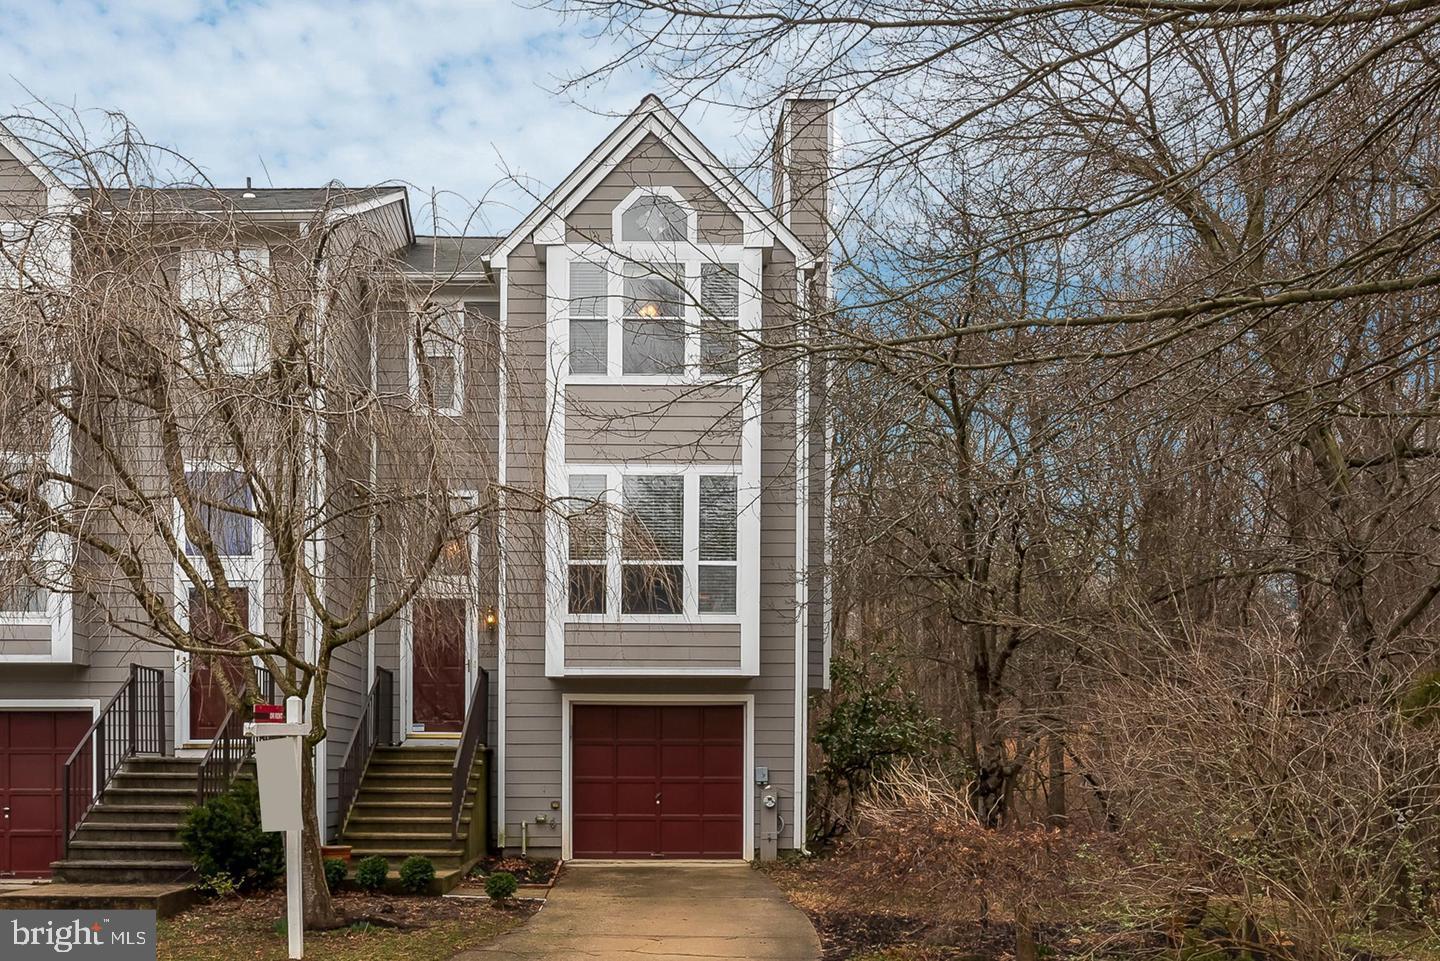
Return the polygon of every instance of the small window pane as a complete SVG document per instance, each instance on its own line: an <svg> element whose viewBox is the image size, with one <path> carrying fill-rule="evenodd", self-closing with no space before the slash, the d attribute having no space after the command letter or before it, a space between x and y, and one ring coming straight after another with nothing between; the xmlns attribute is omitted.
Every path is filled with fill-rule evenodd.
<svg viewBox="0 0 1440 961"><path fill-rule="evenodd" d="M0 588L0 611L10 613L43 614L47 612L49 593L47 589L33 582L27 577L19 584L7 590Z"/></svg>
<svg viewBox="0 0 1440 961"><path fill-rule="evenodd" d="M683 317L684 295L679 280L679 268L639 265L628 265L624 285L625 316L650 320L669 318L677 319Z"/></svg>
<svg viewBox="0 0 1440 961"><path fill-rule="evenodd" d="M583 262L573 262L570 266L570 310L568 314L572 317L603 317L607 315L607 273L601 265Z"/></svg>
<svg viewBox="0 0 1440 961"><path fill-rule="evenodd" d="M628 319L624 322L623 339L623 365L625 374L648 375L678 375L684 373L684 327L681 321L651 321Z"/></svg>
<svg viewBox="0 0 1440 961"><path fill-rule="evenodd" d="M568 612L574 614L605 614L606 578L606 567L601 564L571 564L569 568L568 601Z"/></svg>
<svg viewBox="0 0 1440 961"><path fill-rule="evenodd" d="M739 294L738 266L730 264L703 264L701 270L701 303L703 311L707 314L719 317L730 318L738 318Z"/></svg>
<svg viewBox="0 0 1440 961"><path fill-rule="evenodd" d="M732 561L736 559L738 498L737 493L737 482L735 476L702 476L699 481L700 560L705 561Z"/></svg>
<svg viewBox="0 0 1440 961"><path fill-rule="evenodd" d="M657 476L634 475L624 478L624 504L626 512L624 531L623 559L654 559L678 560L684 557L684 483L682 477L667 475Z"/></svg>
<svg viewBox="0 0 1440 961"><path fill-rule="evenodd" d="M571 475L570 480L570 498L567 505L569 529L569 557L573 560L603 560L606 555L605 477L601 475Z"/></svg>
<svg viewBox="0 0 1440 961"><path fill-rule="evenodd" d="M621 223L622 239L629 241L654 242L674 242L687 240L687 220L685 212L674 200L667 197L650 195L638 198L622 215Z"/></svg>
<svg viewBox="0 0 1440 961"><path fill-rule="evenodd" d="M252 519L220 507L197 502L204 499L246 509L252 507L251 494L243 473L236 471L192 471L186 473L186 480L193 498L197 500L196 517L202 527L207 531L219 554L226 556L250 556L253 552ZM198 555L201 550L186 537L186 554Z"/></svg>
<svg viewBox="0 0 1440 961"><path fill-rule="evenodd" d="M739 372L739 346L738 325L733 319L702 317L700 335L700 367L706 373L722 376L733 376Z"/></svg>
<svg viewBox="0 0 1440 961"><path fill-rule="evenodd" d="M683 567L678 565L628 564L622 568L622 612L628 614L678 614L683 612Z"/></svg>
<svg viewBox="0 0 1440 961"><path fill-rule="evenodd" d="M449 410L454 408L456 401L457 364L454 355L448 352L427 354L424 361L422 391L428 388L430 406L436 410Z"/></svg>
<svg viewBox="0 0 1440 961"><path fill-rule="evenodd" d="M732 566L714 566L700 565L698 572L698 608L701 613L734 613L736 609L736 568Z"/></svg>
<svg viewBox="0 0 1440 961"><path fill-rule="evenodd" d="M606 319L571 319L570 324L570 370L572 374L603 374L607 373L608 353L608 325Z"/></svg>

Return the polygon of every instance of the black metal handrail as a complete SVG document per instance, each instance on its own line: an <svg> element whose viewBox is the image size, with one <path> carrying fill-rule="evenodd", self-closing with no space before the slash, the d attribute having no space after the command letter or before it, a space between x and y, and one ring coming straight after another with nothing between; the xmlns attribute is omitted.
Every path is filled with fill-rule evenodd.
<svg viewBox="0 0 1440 961"><path fill-rule="evenodd" d="M377 667L375 679L371 687L364 707L345 753L338 779L338 802L339 820L342 827L347 821L365 771L376 746L380 744L394 745L395 741L394 713L393 709L394 689L393 673L387 669Z"/></svg>
<svg viewBox="0 0 1440 961"><path fill-rule="evenodd" d="M66 818L63 834L66 857L74 833L126 759L138 755L162 755L166 752L164 675L160 669L131 664L130 676L106 704L65 762L63 779L63 807Z"/></svg>
<svg viewBox="0 0 1440 961"><path fill-rule="evenodd" d="M451 802L452 840L458 839L460 822L476 753L483 740L488 741L489 697L489 679L487 670L480 668L463 726L461 739L452 770L452 793Z"/></svg>
<svg viewBox="0 0 1440 961"><path fill-rule="evenodd" d="M197 780L196 804L203 804L208 800L225 792L253 752L253 739L244 734L244 725L254 704L244 703L239 707L231 708L224 717L199 765ZM274 678L267 669L258 666L255 677L256 691L262 703L274 703L276 686ZM241 691L242 700L247 692Z"/></svg>

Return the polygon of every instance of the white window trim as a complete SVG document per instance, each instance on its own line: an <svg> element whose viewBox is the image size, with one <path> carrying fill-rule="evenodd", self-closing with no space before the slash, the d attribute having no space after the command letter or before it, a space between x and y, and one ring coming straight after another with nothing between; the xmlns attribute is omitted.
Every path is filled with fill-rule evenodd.
<svg viewBox="0 0 1440 961"><path fill-rule="evenodd" d="M618 202L612 211L611 236L613 245L617 247L638 244L648 244L661 247L669 247L680 242L632 241L624 237L622 226L624 213L643 199L659 197L671 200L686 214L686 241L692 244L698 240L698 214L694 207L676 188L669 186L638 186Z"/></svg>
<svg viewBox="0 0 1440 961"><path fill-rule="evenodd" d="M181 302L191 308L218 308L222 306L209 290L198 287L199 268L198 259L202 256L228 259L232 253L238 254L237 265L242 272L251 268L256 275L269 277L271 270L271 251L266 245L248 244L229 248L198 246L185 247L180 253L179 292ZM254 332L254 350L245 355L243 364L226 365L226 373L241 376L252 375L267 368L270 349L269 333L263 324L256 321L257 328ZM262 314L269 311L268 292L261 295L259 305ZM189 331L184 331L187 340L192 339Z"/></svg>
<svg viewBox="0 0 1440 961"><path fill-rule="evenodd" d="M430 407L425 405L421 396L420 367L414 344L407 331L405 354L407 358L408 392L412 410L421 416L439 416L458 417L463 413L465 404L466 362L466 340L468 323L467 301L459 300L434 306L451 316L456 328L447 345L455 367L455 380L452 403L445 407ZM425 312L418 304L410 308L411 319ZM428 356L430 352L426 347L427 335L422 333L421 347Z"/></svg>
<svg viewBox="0 0 1440 961"><path fill-rule="evenodd" d="M653 244L628 243L611 248L590 244L574 245L552 251L549 259L560 269L550 274L550 316L556 320L552 334L552 362L562 374L566 384L697 385L707 383L751 383L758 373L758 358L743 346L759 339L762 271L757 251L736 245ZM685 371L681 374L631 374L624 372L624 271L627 264L673 265L684 271L684 291ZM606 373L570 373L570 353L569 314L570 292L569 266L572 261L586 261L603 267L607 278ZM701 278L704 265L735 265L738 269L739 300L737 326L739 361L738 374L714 374L703 372L700 362L701 320Z"/></svg>
<svg viewBox="0 0 1440 961"><path fill-rule="evenodd" d="M263 528L256 520L250 518L252 551L250 555L221 555L222 570L229 587L247 589L247 622L252 633L263 633L265 628L265 577L266 557ZM183 747L194 743L190 729L190 653L177 650L173 656L175 688L173 721L176 747ZM174 613L180 628L190 630L189 600L191 591L196 587L177 561L173 564L174 586ZM231 464L206 460L186 460L184 467L186 474L197 471L244 471ZM186 538L182 511L177 499L173 504L173 527L179 550L184 551ZM199 567L197 573L208 579L205 560L197 556ZM256 666L260 665L259 659L252 659Z"/></svg>
<svg viewBox="0 0 1440 961"><path fill-rule="evenodd" d="M73 594L62 584L60 590L48 590L46 611L42 612L0 611L0 626L50 626L50 651L45 654L0 653L0 663L34 663L67 664L80 663L74 643L73 614ZM51 447L46 454L47 463L53 472L62 476L69 473L71 464L71 438L69 424L57 414L53 419ZM68 571L73 561L73 548L61 537L53 533L42 536L37 554L46 564ZM44 485L42 492L48 503L54 504L69 500L69 486L52 481ZM0 461L12 461L21 455L11 452L0 452ZM68 371L55 374L57 384L68 375Z"/></svg>

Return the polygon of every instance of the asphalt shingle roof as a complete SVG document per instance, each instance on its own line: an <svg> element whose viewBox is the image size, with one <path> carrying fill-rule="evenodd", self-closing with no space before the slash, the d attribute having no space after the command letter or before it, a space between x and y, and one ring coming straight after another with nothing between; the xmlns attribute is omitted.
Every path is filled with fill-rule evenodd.
<svg viewBox="0 0 1440 961"><path fill-rule="evenodd" d="M143 204L160 211L168 210L200 213L229 211L249 213L272 212L303 213L372 199L403 190L399 187L380 187L348 188L333 185L322 187L300 188L225 188L191 187L120 189L106 191L105 198L109 205L120 208ZM77 192L82 198L94 197L95 190L86 189Z"/></svg>
<svg viewBox="0 0 1440 961"><path fill-rule="evenodd" d="M485 259L498 245L503 238L499 236L443 236L425 235L416 237L416 241L405 253L406 267L414 272L442 276L476 274L485 273Z"/></svg>

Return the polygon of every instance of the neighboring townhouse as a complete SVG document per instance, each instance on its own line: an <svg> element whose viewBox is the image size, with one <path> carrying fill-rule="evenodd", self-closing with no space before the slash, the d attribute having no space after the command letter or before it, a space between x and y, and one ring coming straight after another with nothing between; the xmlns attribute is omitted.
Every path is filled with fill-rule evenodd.
<svg viewBox="0 0 1440 961"><path fill-rule="evenodd" d="M353 342L355 383L402 402L436 434L468 438L447 486L480 520L447 544L426 586L391 620L336 658L325 703L328 736L317 760L317 812L326 837L396 858L418 851L462 865L482 845L561 857L754 857L761 847L803 847L806 818L806 695L827 683L829 638L824 563L828 458L822 367L805 355L810 307L828 297L830 102L790 101L775 132L773 203L767 206L659 101L649 96L505 237L415 236L404 189L176 191L167 225L181 284L204 245L184 238L218 204L256 226L254 258L265 259L265 235L297 230L320 211L343 210L388 244L418 300L353 319L372 328ZM211 666L106 630L113 619L60 591L11 591L0 605L0 874L43 875L63 853L74 879L144 876L115 849L131 824L155 831L151 860L173 858L173 822L144 810L183 810L213 768L234 776L234 708L217 697ZM22 224L42 210L86 210L87 196L69 189L8 134L0 142L0 222ZM66 797L65 764L119 690L126 724L157 733L125 741L119 774L97 770L85 798ZM323 473L334 492L361 474L382 484L413 455L400 438L337 440ZM284 605L268 587L264 539L223 529L250 618L275 619ZM318 544L336 591L357 589L342 570L363 553L389 549L384 532L359 525ZM401 587L376 576L354 604L382 609ZM84 459L88 452L61 433L51 456Z"/></svg>

